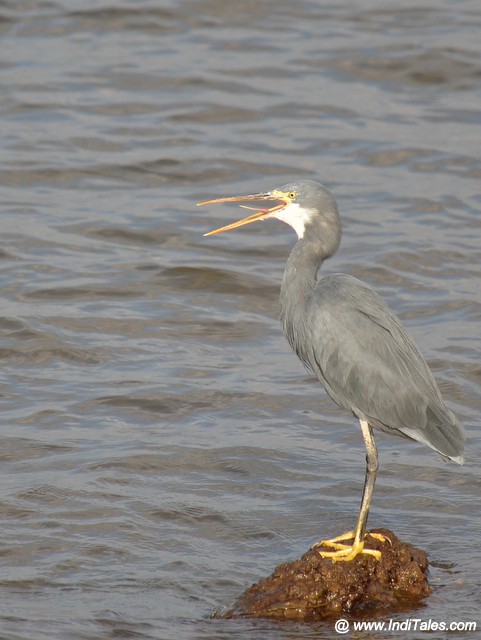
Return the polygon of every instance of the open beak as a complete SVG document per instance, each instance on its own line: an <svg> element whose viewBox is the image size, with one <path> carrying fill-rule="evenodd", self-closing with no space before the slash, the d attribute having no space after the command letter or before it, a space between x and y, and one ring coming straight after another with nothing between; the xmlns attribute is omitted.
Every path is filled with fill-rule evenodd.
<svg viewBox="0 0 481 640"><path fill-rule="evenodd" d="M273 213L282 209L292 202L286 195L275 191L271 193L262 193L243 196L224 197L206 201L200 203L196 206L201 206L209 204L237 202L235 203L241 203L263 202L267 201L272 202L280 202L282 203L267 209L263 209L246 205L239 205L247 209L255 210L255 213L238 221L214 230L204 234L204 236L209 236L237 228L251 223L257 221L269 218Z"/></svg>

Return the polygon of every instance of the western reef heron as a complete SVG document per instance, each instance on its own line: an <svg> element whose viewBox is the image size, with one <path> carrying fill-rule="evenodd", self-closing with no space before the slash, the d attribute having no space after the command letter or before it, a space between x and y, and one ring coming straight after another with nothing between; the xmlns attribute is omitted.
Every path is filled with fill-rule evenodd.
<svg viewBox="0 0 481 640"><path fill-rule="evenodd" d="M378 455L372 428L425 443L445 459L463 464L464 430L454 414L446 407L429 367L410 336L380 296L366 284L350 275L334 273L318 278L318 271L323 262L337 251L341 237L341 225L336 201L324 186L314 180L302 179L265 193L218 198L198 204L237 203L256 212L243 219L205 234L211 235L234 229L259 220L278 219L290 225L299 237L287 261L280 293L280 316L284 333L290 345L307 368L313 372L336 404L358 418L366 448L366 474L360 510L355 530L317 544L333 548L320 554L335 561L350 561L362 552L380 558L381 552L365 547L366 525L378 467ZM275 205L268 208L252 207L255 202L268 202ZM381 534L368 534L384 540Z"/></svg>

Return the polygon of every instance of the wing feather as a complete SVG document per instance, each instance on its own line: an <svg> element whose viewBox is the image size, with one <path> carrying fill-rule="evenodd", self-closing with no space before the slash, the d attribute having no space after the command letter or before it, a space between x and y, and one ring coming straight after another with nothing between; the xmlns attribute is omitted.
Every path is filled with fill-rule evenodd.
<svg viewBox="0 0 481 640"><path fill-rule="evenodd" d="M394 432L425 443L445 457L461 459L464 439L463 429L451 411L445 406L438 387L427 364L410 336L383 300L369 287L352 276L341 274L335 274L322 277L311 298L308 310L306 327L311 334L310 345L298 354L317 376L335 402L341 407L366 420L373 426L390 433Z"/></svg>

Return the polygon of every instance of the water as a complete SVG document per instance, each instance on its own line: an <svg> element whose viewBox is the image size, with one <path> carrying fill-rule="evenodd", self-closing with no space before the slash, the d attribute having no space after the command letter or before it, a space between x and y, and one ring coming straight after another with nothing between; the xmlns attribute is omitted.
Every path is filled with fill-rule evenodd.
<svg viewBox="0 0 481 640"><path fill-rule="evenodd" d="M269 189L299 176L321 179L336 195L344 220L342 248L324 270L349 272L367 281L386 298L416 338L432 368L447 401L466 426L469 436L466 466L446 465L423 446L379 435L381 466L369 525L386 526L431 554L433 595L415 617L451 622L479 619L481 584L479 442L480 389L481 165L479 143L481 84L481 9L475 1L410 3L396 8L387 2L267 2L58 0L52 3L33 0L0 3L1 52L1 318L0 637L10 640L134 638L332 638L332 624L313 626L208 619L213 610L230 605L244 588L283 561L297 557L313 542L354 526L364 474L364 450L357 424L337 409L287 348L277 318L277 296L284 263L295 237L278 222L205 239L202 233L238 218L236 207L194 208L199 199Z"/></svg>

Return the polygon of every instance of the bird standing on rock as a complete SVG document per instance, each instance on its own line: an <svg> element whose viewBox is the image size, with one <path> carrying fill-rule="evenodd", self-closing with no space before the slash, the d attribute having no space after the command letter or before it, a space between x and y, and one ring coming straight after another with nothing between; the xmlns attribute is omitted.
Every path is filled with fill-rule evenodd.
<svg viewBox="0 0 481 640"><path fill-rule="evenodd" d="M318 271L323 262L337 251L341 237L341 225L337 205L331 193L321 184L312 180L303 179L265 193L219 198L200 203L201 205L233 202L250 204L240 206L257 211L246 218L205 234L210 236L260 220L275 218L291 225L299 238L288 259L281 287L280 299L282 327L288 342L307 368L311 370L337 405L358 418L366 448L366 474L360 510L355 530L317 544L334 550L320 552L323 557L330 557L334 561L349 561L362 553L379 558L382 552L365 547L367 519L378 468L378 456L372 428L425 443L446 459L463 465L464 429L454 415L445 405L438 387L427 364L410 336L380 296L365 283L348 274L328 274L318 279ZM278 203L267 209L249 206L255 202ZM369 534L384 540L381 534Z"/></svg>

